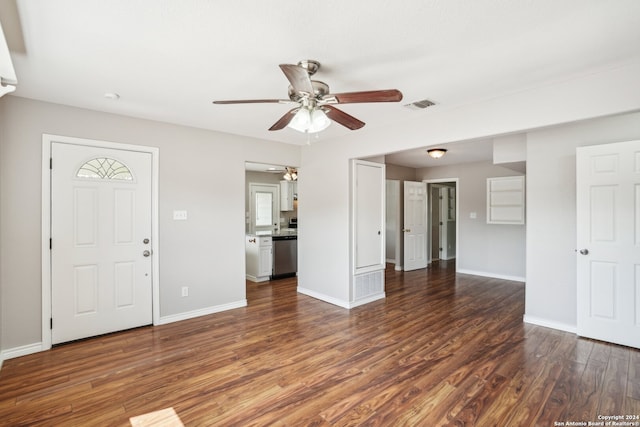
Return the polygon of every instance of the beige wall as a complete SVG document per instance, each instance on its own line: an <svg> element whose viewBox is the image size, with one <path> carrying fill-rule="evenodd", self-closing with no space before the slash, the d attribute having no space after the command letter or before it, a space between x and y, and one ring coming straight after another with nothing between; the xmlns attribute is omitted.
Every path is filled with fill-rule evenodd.
<svg viewBox="0 0 640 427"><path fill-rule="evenodd" d="M531 322L566 330L575 330L577 322L576 271L576 147L634 140L640 140L640 112L603 118L529 132L527 138L527 277L525 319Z"/></svg>
<svg viewBox="0 0 640 427"><path fill-rule="evenodd" d="M486 223L486 179L492 177L523 175L506 167L494 165L489 161L419 169L417 173L418 180L458 178L458 242L456 266L457 270L471 273L524 280L526 274L525 267L525 225L498 225ZM470 218L472 212L476 214L476 219Z"/></svg>
<svg viewBox="0 0 640 427"><path fill-rule="evenodd" d="M416 169L408 167L402 166L386 163L385 166L386 179L391 180L397 180L401 181L401 186L404 181L416 181Z"/></svg>
<svg viewBox="0 0 640 427"><path fill-rule="evenodd" d="M301 167L304 171L299 183L304 202L298 207L304 220L299 231L299 253L321 253L318 257L304 257L299 260L299 286L329 301L336 300L348 305L352 275L350 205L351 201L349 160L357 158L369 158L403 150L526 132L532 129L547 128L640 109L640 64L634 63L615 69L611 69L540 87L528 88L509 94L503 94L476 104L469 104L453 108L443 100L442 104L421 112L407 112L406 120L394 126L371 123L346 137L303 146ZM538 253L541 263L545 258L544 254Z"/></svg>
<svg viewBox="0 0 640 427"><path fill-rule="evenodd" d="M257 140L220 133L74 108L5 95L0 101L0 297L2 350L41 343L41 157L43 133L159 147L160 317L165 318L203 311L219 306L245 301L244 225L245 199L245 160L279 164L300 164L300 149L296 146ZM188 221L172 221L173 209L188 210ZM190 286L189 298L180 298L180 286Z"/></svg>

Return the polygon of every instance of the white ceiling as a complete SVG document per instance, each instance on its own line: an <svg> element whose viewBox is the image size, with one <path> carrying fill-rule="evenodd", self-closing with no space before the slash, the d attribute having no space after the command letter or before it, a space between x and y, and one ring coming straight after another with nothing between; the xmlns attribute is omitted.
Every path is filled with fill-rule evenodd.
<svg viewBox="0 0 640 427"><path fill-rule="evenodd" d="M397 88L405 94L402 103L350 104L340 108L367 123L367 127L396 126L400 132L406 121L418 121L436 109L451 108L570 79L640 60L640 0L407 0L395 2L384 0L241 0L229 1L193 0L1 0L0 15L18 78L17 96L294 144L304 144L307 137L290 129L272 132L266 130L291 107L287 104L213 105L212 100L256 98L286 98L288 83L277 64L316 58L323 66L314 78L328 83L334 92ZM340 137L354 132L335 124L319 135L318 140ZM427 98L438 105L417 112L402 105ZM119 93L120 99L116 101L103 97L106 92ZM399 154L395 158L413 161L415 154Z"/></svg>

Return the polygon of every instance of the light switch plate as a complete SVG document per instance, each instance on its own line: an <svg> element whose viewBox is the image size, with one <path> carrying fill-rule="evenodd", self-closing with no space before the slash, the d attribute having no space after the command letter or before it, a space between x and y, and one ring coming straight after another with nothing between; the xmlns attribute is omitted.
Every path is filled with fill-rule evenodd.
<svg viewBox="0 0 640 427"><path fill-rule="evenodd" d="M475 212L470 212L470 219L476 219L477 217L477 213Z"/></svg>
<svg viewBox="0 0 640 427"><path fill-rule="evenodd" d="M176 220L187 220L188 217L187 212L186 210L174 210L173 213L173 219Z"/></svg>

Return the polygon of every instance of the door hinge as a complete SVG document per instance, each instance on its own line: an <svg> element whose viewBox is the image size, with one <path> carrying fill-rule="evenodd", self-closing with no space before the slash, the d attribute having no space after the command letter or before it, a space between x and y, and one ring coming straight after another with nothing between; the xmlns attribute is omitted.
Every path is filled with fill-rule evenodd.
<svg viewBox="0 0 640 427"><path fill-rule="evenodd" d="M50 240L50 251L52 248L52 238L48 239Z"/></svg>
<svg viewBox="0 0 640 427"><path fill-rule="evenodd" d="M52 170L52 159L50 156L50 170Z"/></svg>
<svg viewBox="0 0 640 427"><path fill-rule="evenodd" d="M50 318L50 328L52 331L53 327L53 320L54 319Z"/></svg>

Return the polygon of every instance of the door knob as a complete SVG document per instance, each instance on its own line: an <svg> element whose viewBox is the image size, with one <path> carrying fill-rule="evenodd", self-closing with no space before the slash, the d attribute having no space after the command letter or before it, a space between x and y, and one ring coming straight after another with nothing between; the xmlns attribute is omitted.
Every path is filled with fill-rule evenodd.
<svg viewBox="0 0 640 427"><path fill-rule="evenodd" d="M145 244L149 244L150 240L148 238L144 238L146 239L143 239L143 243Z"/></svg>
<svg viewBox="0 0 640 427"><path fill-rule="evenodd" d="M145 257L149 257L151 253L149 250L144 250L143 252L143 256Z"/></svg>
<svg viewBox="0 0 640 427"><path fill-rule="evenodd" d="M409 229L404 229L401 231L406 232L411 232L411 230Z"/></svg>
<svg viewBox="0 0 640 427"><path fill-rule="evenodd" d="M586 249L582 249L578 252L582 255L588 255L589 253L588 249L584 248Z"/></svg>

